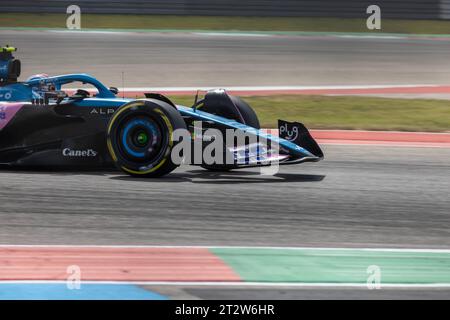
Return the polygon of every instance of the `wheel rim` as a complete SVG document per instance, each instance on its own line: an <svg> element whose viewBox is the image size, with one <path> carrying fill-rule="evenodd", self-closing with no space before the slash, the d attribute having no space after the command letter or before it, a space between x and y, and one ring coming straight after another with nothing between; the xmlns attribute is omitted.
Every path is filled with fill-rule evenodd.
<svg viewBox="0 0 450 320"><path fill-rule="evenodd" d="M146 144L149 140L148 136L146 132L139 132L136 136L136 141L139 146L142 146Z"/></svg>
<svg viewBox="0 0 450 320"><path fill-rule="evenodd" d="M119 152L124 159L135 162L147 162L159 157L164 148L164 136L160 126L157 121L150 117L145 115L139 116L134 115L134 116L124 120L120 130L118 130Z"/></svg>

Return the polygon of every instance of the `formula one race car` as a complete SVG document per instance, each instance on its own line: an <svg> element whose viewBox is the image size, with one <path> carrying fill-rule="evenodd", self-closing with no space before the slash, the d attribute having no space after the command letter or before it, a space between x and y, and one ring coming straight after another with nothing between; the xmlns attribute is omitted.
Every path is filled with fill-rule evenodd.
<svg viewBox="0 0 450 320"><path fill-rule="evenodd" d="M95 168L116 167L132 176L156 177L169 173L179 165L172 157L172 153L181 141L174 139L174 133L179 129L184 129L189 135L191 145L200 142L201 152L211 147L218 135L203 135L209 128L225 135L227 130L243 133L257 141L247 138L241 143L234 141L223 145L220 157L229 161L206 161L202 159L190 162L210 170L221 170L270 165L275 162L283 165L322 160L323 152L302 124L279 121L279 137L271 135L260 129L258 118L249 105L239 98L228 94L223 90L208 91L201 100L197 95L193 107L176 105L166 97L157 93L145 93L145 99L128 99L116 97L119 89L106 87L96 79L86 74L73 74L56 76L36 75L23 82L18 82L21 69L21 62L13 57L16 48L6 46L0 49L0 165L12 167L90 167ZM67 86L80 84L95 87L92 96L89 90L79 89L69 94ZM191 160L195 157L182 149L180 155ZM203 124L198 132L198 123Z"/></svg>

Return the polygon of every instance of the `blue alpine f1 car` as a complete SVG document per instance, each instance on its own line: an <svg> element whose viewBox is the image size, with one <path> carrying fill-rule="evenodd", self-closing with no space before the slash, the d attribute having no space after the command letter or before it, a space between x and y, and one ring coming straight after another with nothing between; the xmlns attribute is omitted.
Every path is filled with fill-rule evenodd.
<svg viewBox="0 0 450 320"><path fill-rule="evenodd" d="M0 49L0 165L14 167L116 167L132 176L157 177L169 173L178 166L171 155L180 141L175 141L173 133L178 129L187 130L192 143L200 142L203 151L216 138L196 134L197 123L202 122L202 132L212 128L224 133L231 129L257 139L256 146L251 142L223 144L223 157L232 161L192 162L210 170L222 170L269 165L275 161L281 165L294 164L310 161L319 161L324 157L321 149L301 123L292 123L279 120L279 137L271 135L260 129L258 118L250 106L241 99L221 90L208 91L201 100L196 97L192 107L176 105L166 97L157 93L145 93L145 99L132 99L118 98L118 88L109 88L88 74L72 74L56 76L36 75L23 82L18 81L21 71L21 62L13 56L15 48L6 46ZM81 88L69 95L66 87L79 84L88 85L95 87L95 94Z"/></svg>

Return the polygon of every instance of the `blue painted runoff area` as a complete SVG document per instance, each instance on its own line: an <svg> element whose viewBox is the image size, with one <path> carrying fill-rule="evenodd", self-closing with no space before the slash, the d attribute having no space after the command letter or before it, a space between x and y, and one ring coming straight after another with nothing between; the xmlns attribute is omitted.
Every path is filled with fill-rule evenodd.
<svg viewBox="0 0 450 320"><path fill-rule="evenodd" d="M161 295L144 289L136 285L122 284L81 284L80 289L69 289L65 283L0 283L0 300L165 300L168 298Z"/></svg>

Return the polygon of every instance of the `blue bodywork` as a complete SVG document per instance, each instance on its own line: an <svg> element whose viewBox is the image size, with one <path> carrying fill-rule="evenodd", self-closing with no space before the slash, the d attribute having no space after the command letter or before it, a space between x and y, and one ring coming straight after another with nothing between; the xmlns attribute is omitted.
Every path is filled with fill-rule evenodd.
<svg viewBox="0 0 450 320"><path fill-rule="evenodd" d="M21 82L9 84L0 88L0 101L15 102L20 102L31 101L35 99L43 98L44 89L43 88L50 85L54 85L55 90L60 90L64 85L75 82L80 82L84 84L89 84L95 87L97 90L96 98L111 99L117 98L113 92L92 76L85 74L69 74L67 75L55 76L51 77L41 76L40 75L32 77L25 82Z"/></svg>
<svg viewBox="0 0 450 320"><path fill-rule="evenodd" d="M98 91L93 98L86 98L72 103L80 107L115 108L135 99L130 99L118 98L112 91L99 81L93 77L87 74L67 74L69 75L54 76L50 77L46 76L34 76L24 82L13 83L0 87L0 101L11 102L30 102L36 99L42 99L47 87L52 85L56 91L62 90L62 86L75 82L79 82L92 85ZM297 163L305 161L313 161L319 158L307 150L292 142L269 134L265 132L232 120L195 109L179 105L176 106L182 116L187 116L199 121L215 122L230 128L237 129L277 143L285 150L297 159L289 163ZM64 99L70 100L70 97Z"/></svg>

